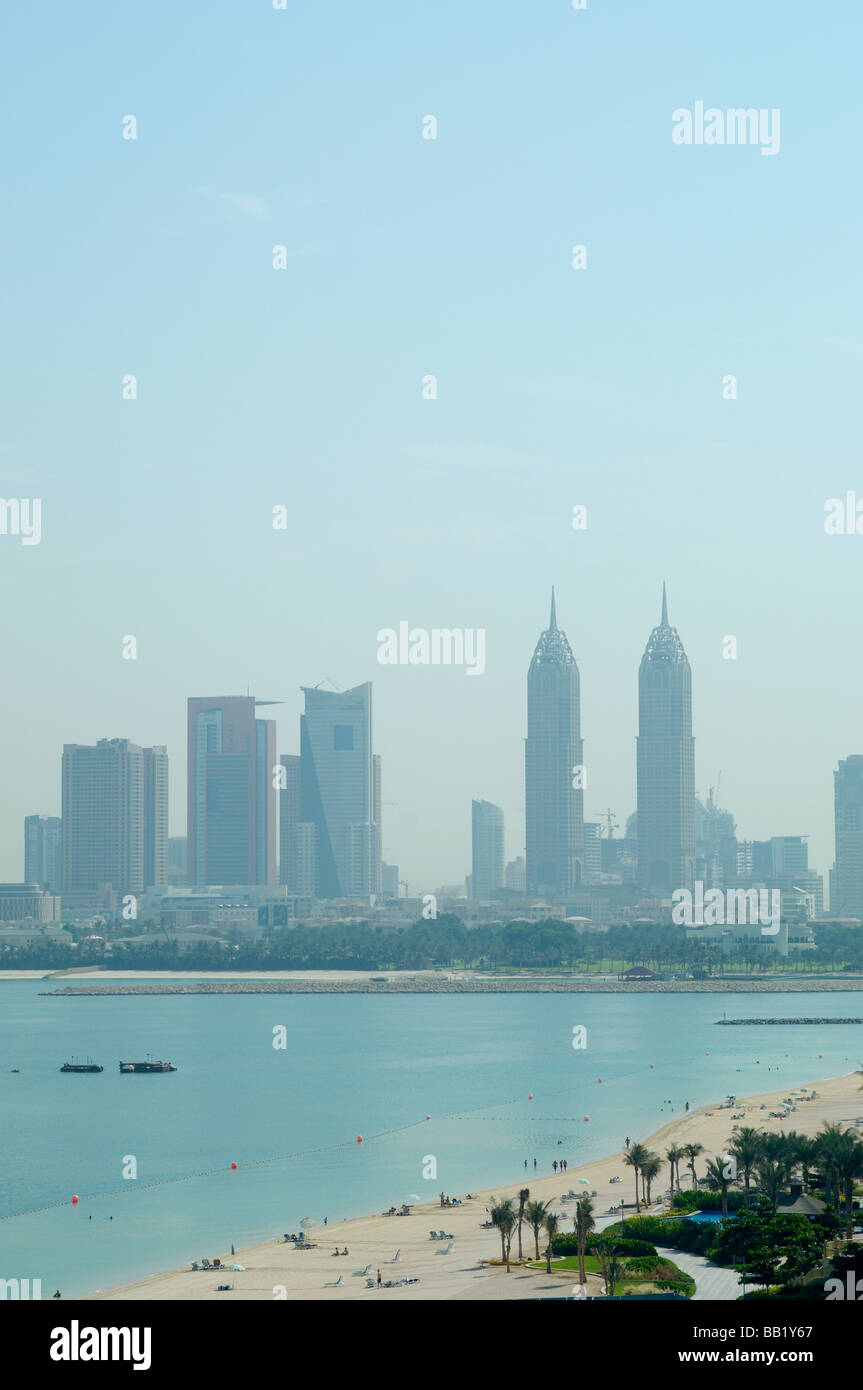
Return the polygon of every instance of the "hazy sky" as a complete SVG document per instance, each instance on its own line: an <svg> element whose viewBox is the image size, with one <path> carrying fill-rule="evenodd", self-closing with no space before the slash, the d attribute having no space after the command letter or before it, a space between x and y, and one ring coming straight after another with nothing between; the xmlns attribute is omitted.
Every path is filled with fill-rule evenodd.
<svg viewBox="0 0 863 1390"><path fill-rule="evenodd" d="M6 5L0 47L4 177L1 495L42 499L42 543L0 535L3 623L1 876L23 875L23 815L59 813L61 744L121 736L170 748L172 833L185 833L185 698L251 692L278 700L279 752L297 752L301 684L374 682L374 743L383 760L384 856L420 892L470 871L470 798L485 798L505 808L507 858L522 852L526 671L556 583L559 616L581 667L587 819L610 806L621 823L635 807L636 670L668 580L670 613L692 662L697 792L716 782L744 837L810 833L810 863L825 872L832 859L832 772L839 758L862 750L861 537L824 534L824 501L863 486L860 458L860 8L856 0L720 5L553 0L381 0L272 6L270 1L32 6ZM377 631L403 619L415 626L486 629L486 671L377 665ZM673 144L672 111L695 105L781 110L781 149ZM138 400L121 399L122 376L137 375ZM122 660L124 635L138 637L138 660ZM438 399L421 398L424 375L438 376ZM588 506L587 530L571 529L576 503ZM571 268L574 244L587 246L587 270ZM275 505L288 506L288 530L272 529ZM737 376L738 400L721 398L725 375ZM273 270L273 246L287 246L287 270ZM738 659L722 659L725 635L737 636ZM137 117L138 139L122 139L124 116ZM437 140L421 138L425 115L437 117Z"/></svg>

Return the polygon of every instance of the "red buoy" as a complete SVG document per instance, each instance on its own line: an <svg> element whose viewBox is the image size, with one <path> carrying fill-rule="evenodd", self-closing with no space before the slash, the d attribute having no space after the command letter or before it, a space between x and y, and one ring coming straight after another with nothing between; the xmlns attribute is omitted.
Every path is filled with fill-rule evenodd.
<svg viewBox="0 0 863 1390"><path fill-rule="evenodd" d="M360 1145L363 1141L363 1137L358 1135L356 1141Z"/></svg>
<svg viewBox="0 0 863 1390"><path fill-rule="evenodd" d="M428 1122L431 1118L431 1116L430 1115L426 1115L426 1119Z"/></svg>
<svg viewBox="0 0 863 1390"><path fill-rule="evenodd" d="M654 1069L654 1064L650 1064L650 1069Z"/></svg>
<svg viewBox="0 0 863 1390"><path fill-rule="evenodd" d="M589 1122L589 1117L585 1115L584 1117L584 1121L585 1123Z"/></svg>
<svg viewBox="0 0 863 1390"><path fill-rule="evenodd" d="M598 1078L598 1084L602 1084L602 1078Z"/></svg>
<svg viewBox="0 0 863 1390"><path fill-rule="evenodd" d="M78 1195L73 1195L71 1200L73 1205L77 1205L79 1203L79 1199Z"/></svg>
<svg viewBox="0 0 863 1390"><path fill-rule="evenodd" d="M531 1102L533 1099L533 1095L529 1093L528 1098Z"/></svg>
<svg viewBox="0 0 863 1390"><path fill-rule="evenodd" d="M232 1170L236 1170L238 1166L236 1162L232 1162L231 1164L231 1168Z"/></svg>

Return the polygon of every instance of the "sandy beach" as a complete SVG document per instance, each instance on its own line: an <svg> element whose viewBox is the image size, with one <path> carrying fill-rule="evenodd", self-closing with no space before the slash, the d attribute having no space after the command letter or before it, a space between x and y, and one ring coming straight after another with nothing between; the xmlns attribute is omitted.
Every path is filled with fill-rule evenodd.
<svg viewBox="0 0 863 1390"><path fill-rule="evenodd" d="M515 1266L509 1276L503 1267L484 1263L501 1257L497 1231L480 1229L494 1198L516 1197L521 1186L529 1187L532 1199L554 1199L564 1233L571 1230L573 1204L560 1202L564 1192L595 1190L594 1215L600 1227L612 1203L634 1203L634 1175L623 1163L623 1147L617 1153L559 1175L539 1174L532 1169L515 1175L510 1184L473 1195L459 1206L441 1208L439 1198L414 1206L410 1217L372 1215L316 1227L307 1233L311 1248L302 1252L278 1237L246 1249L190 1252L190 1260L204 1256L244 1265L244 1272L176 1270L89 1295L92 1300L336 1300L365 1298L437 1300L511 1299L561 1297L571 1289L573 1274L552 1274ZM811 1085L806 1091L775 1090L740 1101L732 1108L718 1108L727 1098L668 1122L649 1136L629 1135L663 1156L669 1144L701 1143L706 1153L695 1164L701 1176L706 1157L724 1152L735 1122L777 1133L785 1129L813 1135L826 1121L853 1125L863 1118L863 1098L857 1073ZM420 1282L391 1289L366 1288L366 1277L376 1277L379 1269L383 1281L412 1276ZM793 1096L797 1108L785 1120L769 1116L786 1096ZM428 1232L441 1229L455 1237L451 1243L433 1243ZM533 1233L525 1226L523 1236L525 1254L534 1254ZM667 1164L653 1192L659 1198L668 1184ZM334 1246L349 1249L349 1256L333 1257ZM229 1291L218 1291L218 1284L232 1284ZM341 1278L339 1287L326 1286ZM815 1091L816 1099L802 1099Z"/></svg>

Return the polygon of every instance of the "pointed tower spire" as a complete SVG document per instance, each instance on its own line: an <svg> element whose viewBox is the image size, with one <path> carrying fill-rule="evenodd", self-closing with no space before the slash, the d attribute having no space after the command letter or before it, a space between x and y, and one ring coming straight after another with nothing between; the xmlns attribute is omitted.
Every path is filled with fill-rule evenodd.
<svg viewBox="0 0 863 1390"><path fill-rule="evenodd" d="M668 621L666 587L665 581L663 581L662 602L661 627L668 627L669 625Z"/></svg>
<svg viewBox="0 0 863 1390"><path fill-rule="evenodd" d="M551 608L549 630L557 630L556 613L554 589L552 585L551 598Z"/></svg>

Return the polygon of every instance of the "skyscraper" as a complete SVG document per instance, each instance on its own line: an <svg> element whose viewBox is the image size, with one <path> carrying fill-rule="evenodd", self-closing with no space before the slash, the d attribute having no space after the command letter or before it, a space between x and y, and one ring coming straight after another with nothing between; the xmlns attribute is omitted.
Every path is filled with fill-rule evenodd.
<svg viewBox="0 0 863 1390"><path fill-rule="evenodd" d="M497 891L504 886L504 815L502 809L485 800L472 800L472 854L471 897L476 900L485 901L492 899Z"/></svg>
<svg viewBox="0 0 863 1390"><path fill-rule="evenodd" d="M33 815L24 819L25 858L24 880L29 884L38 884L53 894L60 894L62 882L62 825L60 817L48 817Z"/></svg>
<svg viewBox="0 0 863 1390"><path fill-rule="evenodd" d="M575 658L565 635L557 626L554 593L552 589L550 623L539 639L528 672L528 732L525 748L526 869L527 895L535 897L563 897L584 880L583 747L580 722L580 680Z"/></svg>
<svg viewBox="0 0 863 1390"><path fill-rule="evenodd" d="M102 739L94 746L64 745L62 768L62 803L63 881L65 893L89 893L107 885L121 893L138 893L151 886L162 886L167 880L167 835L168 761L165 747L144 749L125 739ZM148 882L148 872L164 875L159 884Z"/></svg>
<svg viewBox="0 0 863 1390"><path fill-rule="evenodd" d="M188 702L188 766L187 847L189 883L199 886L212 885L271 884L275 882L276 808L275 782L276 754L275 721L255 718L256 707L268 703L248 696L191 698Z"/></svg>
<svg viewBox="0 0 863 1390"><path fill-rule="evenodd" d="M315 827L316 895L320 897L366 897L381 890L380 797L380 767L372 751L372 720L371 683L342 692L303 687L305 711L301 717L300 822Z"/></svg>
<svg viewBox="0 0 863 1390"><path fill-rule="evenodd" d="M843 917L855 917L863 921L863 755L852 755L840 761L834 776L835 863L830 876L830 910L833 915Z"/></svg>
<svg viewBox="0 0 863 1390"><path fill-rule="evenodd" d="M691 670L678 633L668 622L666 590L663 583L661 622L651 633L639 669L639 722L637 742L637 797L638 883L645 891L670 893L679 888L693 889L695 866L694 740L692 736Z"/></svg>

